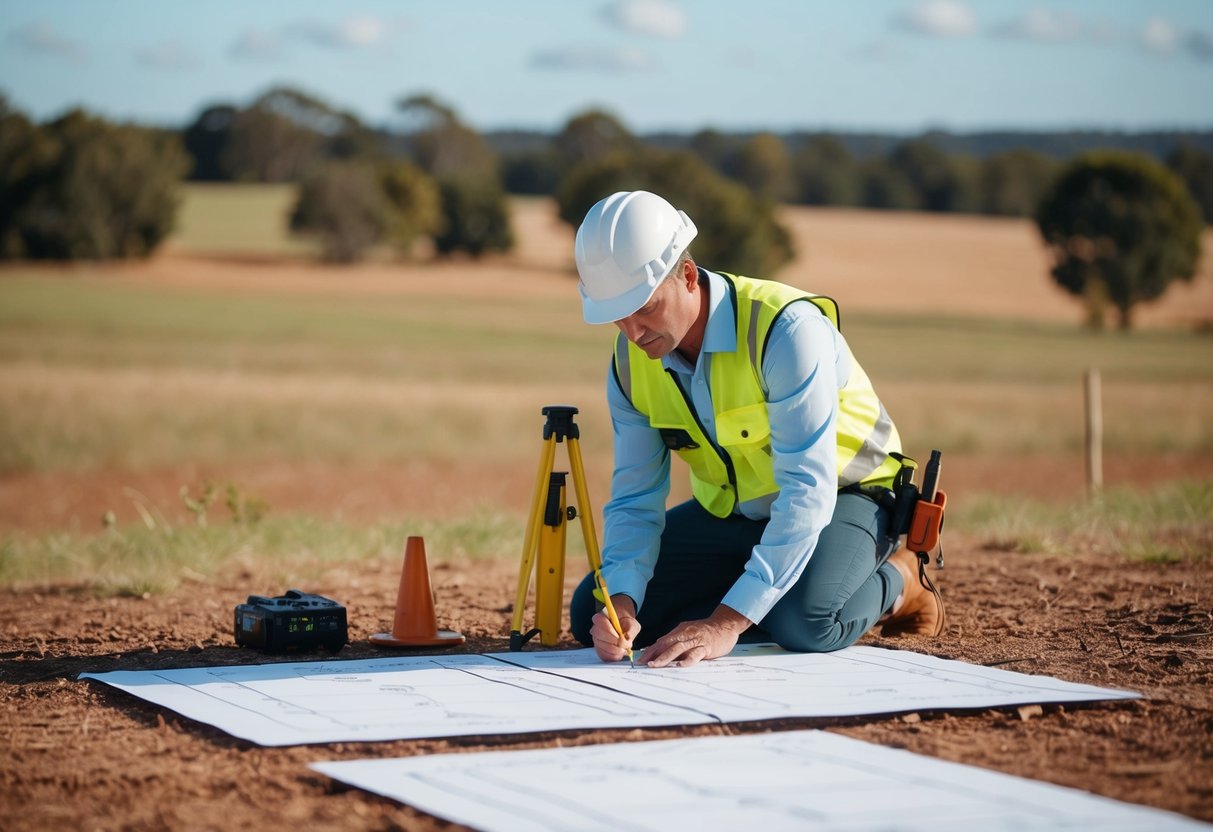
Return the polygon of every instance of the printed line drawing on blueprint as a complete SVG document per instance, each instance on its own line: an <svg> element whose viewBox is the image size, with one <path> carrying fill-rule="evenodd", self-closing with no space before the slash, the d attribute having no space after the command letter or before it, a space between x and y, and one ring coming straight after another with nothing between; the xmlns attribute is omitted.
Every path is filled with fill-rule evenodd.
<svg viewBox="0 0 1213 832"><path fill-rule="evenodd" d="M852 648L832 654L795 654L769 646L741 646L728 656L688 668L654 669L620 663L602 664L590 650L418 657L82 674L264 746L620 727L649 727L786 718L892 713L918 709L990 707L1039 702L1064 702L1135 698L1138 694L1074 684L906 652L872 648Z"/></svg>
<svg viewBox="0 0 1213 832"><path fill-rule="evenodd" d="M888 830L1016 830L1092 829L1107 832L1138 830L1210 830L1209 826L1175 814L1116 801L1075 790L918 755L820 731L794 731L726 737L708 737L563 748L312 763L311 768L344 783L406 803L428 813L490 832L540 832L544 830L699 830Z"/></svg>
<svg viewBox="0 0 1213 832"><path fill-rule="evenodd" d="M103 674L82 674L82 678L94 678L244 739L268 746L333 742L548 731L568 729L678 725L713 721L680 708L534 671L483 655L440 656L197 668L161 671L121 671Z"/></svg>
<svg viewBox="0 0 1213 832"><path fill-rule="evenodd" d="M824 717L900 712L934 708L975 708L1064 701L1097 701L1138 698L1138 694L1066 682L1052 677L1028 675L910 652L871 647L853 647L833 653L790 653L772 645L741 645L728 656L688 668L648 669L619 673L615 667L599 663L591 651L571 651L568 661L555 665L542 654L513 654L507 660L548 673L591 682L654 701L675 704L723 722L789 717Z"/></svg>

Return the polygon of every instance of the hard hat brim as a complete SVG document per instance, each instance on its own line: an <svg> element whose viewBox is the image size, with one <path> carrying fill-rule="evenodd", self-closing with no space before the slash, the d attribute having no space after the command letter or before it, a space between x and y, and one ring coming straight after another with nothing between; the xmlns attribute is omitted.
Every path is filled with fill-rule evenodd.
<svg viewBox="0 0 1213 832"><path fill-rule="evenodd" d="M601 324L612 323L627 317L645 305L664 279L664 274L651 283L645 281L619 296L603 300L594 300L587 295L583 284L579 282L578 289L582 299L583 318L587 324Z"/></svg>

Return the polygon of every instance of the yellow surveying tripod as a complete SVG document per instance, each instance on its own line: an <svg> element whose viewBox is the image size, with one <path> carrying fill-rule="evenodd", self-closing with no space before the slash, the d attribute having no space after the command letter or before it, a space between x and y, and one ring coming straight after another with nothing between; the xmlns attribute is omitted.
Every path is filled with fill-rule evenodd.
<svg viewBox="0 0 1213 832"><path fill-rule="evenodd" d="M537 474L522 554L510 635L510 651L517 652L538 633L542 645L553 646L558 642L563 604L566 522L579 516L576 507L566 505L566 472L552 472L556 444L566 439L589 565L595 577L598 597L617 631L621 629L601 572L601 559L579 446L579 429L572 419L579 409L571 406L545 406L541 412L546 418L543 433L544 445ZM524 634L522 628L527 594L537 559L538 563L535 584L535 627Z"/></svg>

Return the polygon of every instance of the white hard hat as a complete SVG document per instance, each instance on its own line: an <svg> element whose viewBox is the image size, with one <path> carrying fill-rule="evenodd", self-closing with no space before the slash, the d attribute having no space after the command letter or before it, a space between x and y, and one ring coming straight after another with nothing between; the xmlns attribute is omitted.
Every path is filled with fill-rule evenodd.
<svg viewBox="0 0 1213 832"><path fill-rule="evenodd" d="M656 194L645 191L620 191L598 202L588 212L576 234L575 259L580 278L579 289L582 298L584 319L591 324L609 323L626 317L644 305L698 232L696 227L687 215Z"/></svg>

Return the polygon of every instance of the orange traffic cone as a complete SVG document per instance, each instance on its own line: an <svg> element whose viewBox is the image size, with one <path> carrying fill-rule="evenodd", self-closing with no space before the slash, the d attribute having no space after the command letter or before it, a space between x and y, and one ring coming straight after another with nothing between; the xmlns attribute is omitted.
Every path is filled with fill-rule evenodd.
<svg viewBox="0 0 1213 832"><path fill-rule="evenodd" d="M419 537L409 537L406 544L405 557L400 582L392 632L374 634L369 637L370 643L379 647L407 647L452 646L464 643L465 638L462 634L446 630L438 630L437 626L423 538Z"/></svg>

